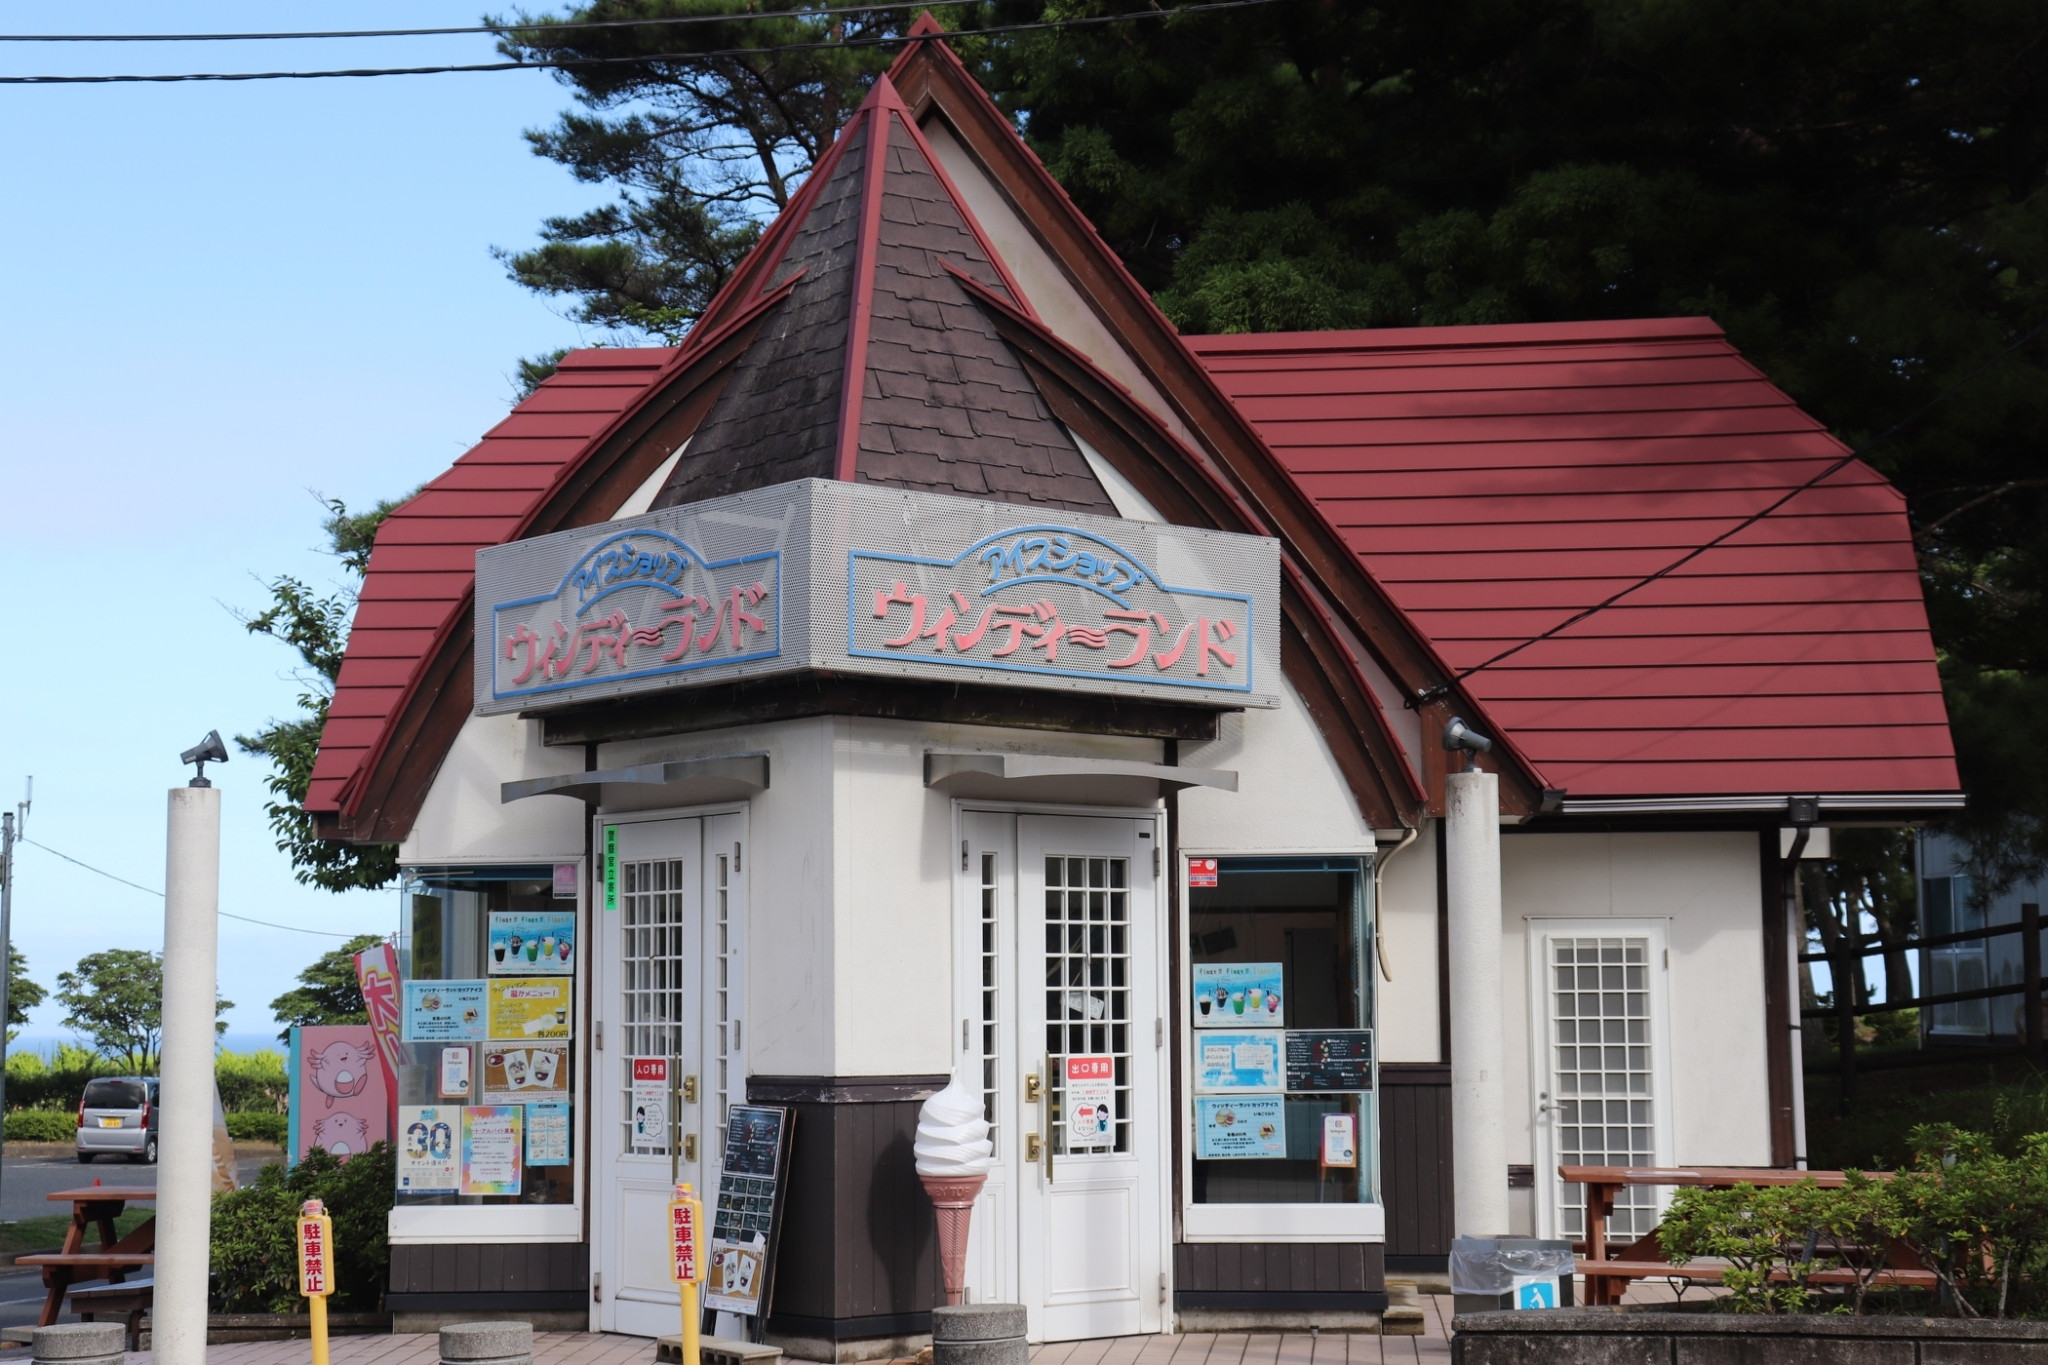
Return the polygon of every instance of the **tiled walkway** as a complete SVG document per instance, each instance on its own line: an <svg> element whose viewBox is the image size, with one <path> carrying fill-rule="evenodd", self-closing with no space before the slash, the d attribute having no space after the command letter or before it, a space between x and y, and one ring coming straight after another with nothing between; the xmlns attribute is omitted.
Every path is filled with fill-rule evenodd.
<svg viewBox="0 0 2048 1365"><path fill-rule="evenodd" d="M1118 1338L1047 1345L1032 1350L1032 1365L1383 1365L1449 1361L1449 1298L1421 1296L1426 1333L1418 1337L1346 1333L1301 1334L1199 1334ZM653 1343L643 1338L589 1333L542 1333L535 1336L534 1365L652 1365ZM331 1347L332 1365L433 1365L438 1356L436 1335L429 1334L335 1337ZM207 1352L208 1365L308 1365L311 1350L304 1340L213 1346ZM128 1355L126 1365L151 1365L148 1352Z"/></svg>

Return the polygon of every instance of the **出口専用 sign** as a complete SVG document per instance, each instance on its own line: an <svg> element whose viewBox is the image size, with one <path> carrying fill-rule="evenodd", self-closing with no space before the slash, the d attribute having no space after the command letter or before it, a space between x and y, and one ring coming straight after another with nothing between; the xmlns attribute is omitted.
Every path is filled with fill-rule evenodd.
<svg viewBox="0 0 2048 1365"><path fill-rule="evenodd" d="M1079 514L1046 515L1046 509L823 480L804 480L481 550L477 559L476 709L496 715L798 671L1099 693L1238 707L1278 704L1278 545L1272 539Z"/></svg>

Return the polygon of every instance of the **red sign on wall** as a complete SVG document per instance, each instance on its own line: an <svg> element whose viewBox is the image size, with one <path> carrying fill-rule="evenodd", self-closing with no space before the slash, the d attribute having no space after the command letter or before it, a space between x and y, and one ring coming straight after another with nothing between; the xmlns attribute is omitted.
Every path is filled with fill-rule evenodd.
<svg viewBox="0 0 2048 1365"><path fill-rule="evenodd" d="M1189 858L1188 867L1188 884L1190 888L1216 888L1218 884L1218 860L1213 857Z"/></svg>

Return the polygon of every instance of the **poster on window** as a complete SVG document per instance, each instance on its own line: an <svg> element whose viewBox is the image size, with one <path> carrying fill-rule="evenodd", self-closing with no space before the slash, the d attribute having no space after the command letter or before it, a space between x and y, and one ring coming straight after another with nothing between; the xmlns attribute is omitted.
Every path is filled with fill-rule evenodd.
<svg viewBox="0 0 2048 1365"><path fill-rule="evenodd" d="M1372 1030L1289 1030L1286 1034L1286 1091L1295 1093L1361 1092L1373 1089Z"/></svg>
<svg viewBox="0 0 2048 1365"><path fill-rule="evenodd" d="M568 1099L568 1043L511 1047L494 1043L483 1048L483 1100L485 1104L530 1103Z"/></svg>
<svg viewBox="0 0 2048 1365"><path fill-rule="evenodd" d="M1283 1033L1277 1029L1256 1032L1230 1033L1215 1032L1198 1035L1193 1044L1195 1068L1194 1087L1197 1093L1277 1093L1283 1089L1282 1045Z"/></svg>
<svg viewBox="0 0 2048 1365"><path fill-rule="evenodd" d="M572 982L565 978L493 978L489 982L489 1036L492 1040L513 1042L546 1039L567 1039L571 1037Z"/></svg>
<svg viewBox="0 0 2048 1365"><path fill-rule="evenodd" d="M568 975L572 973L576 934L576 916L568 911L532 912L490 912L488 929L489 941L486 968L488 976L535 976Z"/></svg>
<svg viewBox="0 0 2048 1365"><path fill-rule="evenodd" d="M439 981L435 980L409 980L404 982L403 1042L463 1041L484 1038L486 1025L485 982L478 980Z"/></svg>
<svg viewBox="0 0 2048 1365"><path fill-rule="evenodd" d="M1064 1102L1068 1123L1068 1148L1091 1148L1114 1144L1115 1108L1115 1063L1112 1055L1074 1055L1067 1058Z"/></svg>
<svg viewBox="0 0 2048 1365"><path fill-rule="evenodd" d="M1195 1097L1198 1159L1266 1159L1287 1157L1287 1148L1284 1100L1279 1096L1199 1096Z"/></svg>
<svg viewBox="0 0 2048 1365"><path fill-rule="evenodd" d="M529 1167L570 1165L570 1104L565 1101L547 1101L525 1105L526 1162Z"/></svg>
<svg viewBox="0 0 2048 1365"><path fill-rule="evenodd" d="M518 1195L521 1191L523 1175L523 1106L514 1105L497 1106L468 1106L461 1109L462 1195Z"/></svg>
<svg viewBox="0 0 2048 1365"><path fill-rule="evenodd" d="M629 1059L631 1074L630 1097L630 1120L632 1132L632 1146L639 1148L651 1147L665 1149L666 1144L670 1059L665 1057L634 1057Z"/></svg>
<svg viewBox="0 0 2048 1365"><path fill-rule="evenodd" d="M410 1194L454 1194L460 1191L460 1165L457 1147L457 1129L460 1122L460 1108L443 1106L401 1106L399 1111L401 1132L396 1171L398 1192Z"/></svg>
<svg viewBox="0 0 2048 1365"><path fill-rule="evenodd" d="M1198 963L1192 967L1195 1010L1193 1020L1196 1028L1276 1028L1284 1026L1282 963Z"/></svg>

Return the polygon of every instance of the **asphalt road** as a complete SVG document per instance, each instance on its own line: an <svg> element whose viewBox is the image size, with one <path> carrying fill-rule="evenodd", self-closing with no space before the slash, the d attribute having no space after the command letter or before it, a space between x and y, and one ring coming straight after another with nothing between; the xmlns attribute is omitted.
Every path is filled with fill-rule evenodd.
<svg viewBox="0 0 2048 1365"><path fill-rule="evenodd" d="M135 1164L116 1156L98 1156L91 1164L81 1165L68 1145L7 1143L0 1171L0 1220L9 1221L69 1212L68 1204L50 1202L46 1196L54 1192L98 1183L155 1189L156 1166ZM237 1172L244 1183L252 1181L262 1166L279 1157L277 1148L244 1144L237 1147Z"/></svg>

